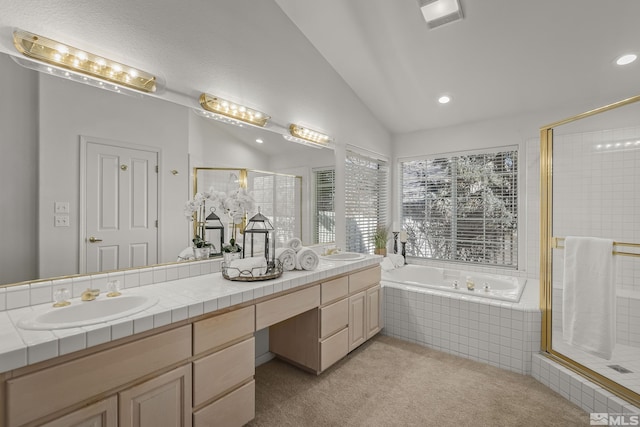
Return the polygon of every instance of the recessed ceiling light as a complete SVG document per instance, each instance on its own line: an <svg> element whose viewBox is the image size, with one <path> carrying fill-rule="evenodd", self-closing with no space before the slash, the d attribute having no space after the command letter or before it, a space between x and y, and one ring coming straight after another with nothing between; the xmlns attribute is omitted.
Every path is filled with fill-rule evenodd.
<svg viewBox="0 0 640 427"><path fill-rule="evenodd" d="M441 96L438 100L439 103L444 104L449 103L451 99L449 96Z"/></svg>
<svg viewBox="0 0 640 427"><path fill-rule="evenodd" d="M258 138L257 140L256 138L256 143L261 144L264 142L262 139Z"/></svg>
<svg viewBox="0 0 640 427"><path fill-rule="evenodd" d="M619 65L625 65L629 64L633 62L637 59L637 55L635 54L625 54L616 59L616 64Z"/></svg>

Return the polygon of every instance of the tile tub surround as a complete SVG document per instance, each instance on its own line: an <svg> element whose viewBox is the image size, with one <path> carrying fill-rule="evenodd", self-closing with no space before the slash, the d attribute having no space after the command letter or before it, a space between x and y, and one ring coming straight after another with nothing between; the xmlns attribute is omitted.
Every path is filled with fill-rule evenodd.
<svg viewBox="0 0 640 427"><path fill-rule="evenodd" d="M354 261L333 261L321 260L317 269L313 271L296 271L286 272L278 279L253 282L238 282L225 280L220 274L220 261L205 261L149 268L115 273L125 285L121 293L131 295L153 295L159 298L158 303L149 309L121 319L94 325L68 329L37 331L20 329L15 325L21 318L35 311L51 309L51 300L42 303L49 295L46 285L38 284L37 298L25 295L32 290L30 285L19 285L15 291L10 288L3 289L5 299L8 293L19 292L18 298L11 297L11 301L19 301L22 307L0 309L0 373L8 371L135 334L157 328L243 303L249 303L260 298L299 287L331 277L378 264L380 256L368 255L365 259ZM112 273L81 277L85 281L101 285ZM73 279L51 280L51 290L61 287L72 289ZM167 269L175 269L179 279L166 281ZM102 299L106 290L100 286ZM154 283L154 278L166 278ZM31 304L32 299L40 304ZM76 298L72 303L81 303Z"/></svg>
<svg viewBox="0 0 640 427"><path fill-rule="evenodd" d="M522 374L530 374L533 354L538 352L540 347L541 315L539 308L538 281L530 278L519 303L511 303L483 298L426 289L412 286L383 282L384 294L384 334L406 340L435 349L485 363Z"/></svg>

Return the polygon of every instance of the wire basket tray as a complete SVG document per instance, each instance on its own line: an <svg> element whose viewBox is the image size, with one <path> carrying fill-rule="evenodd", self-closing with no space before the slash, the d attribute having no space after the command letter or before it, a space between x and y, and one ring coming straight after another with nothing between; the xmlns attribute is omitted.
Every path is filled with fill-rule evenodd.
<svg viewBox="0 0 640 427"><path fill-rule="evenodd" d="M278 260L276 260L274 265L268 266L265 274L261 275L260 270L264 267L255 267L250 270L241 270L235 267L230 266L224 262L222 264L222 277L231 281L240 281L247 282L271 280L280 277L283 273L283 268L282 263Z"/></svg>

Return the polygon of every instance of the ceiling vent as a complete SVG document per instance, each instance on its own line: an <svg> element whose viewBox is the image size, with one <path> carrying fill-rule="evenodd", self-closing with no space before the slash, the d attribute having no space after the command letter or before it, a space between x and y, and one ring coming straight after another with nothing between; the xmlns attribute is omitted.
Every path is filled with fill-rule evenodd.
<svg viewBox="0 0 640 427"><path fill-rule="evenodd" d="M429 29L433 29L449 23L457 21L463 18L463 15L459 0L418 0L418 2L424 18L427 23Z"/></svg>

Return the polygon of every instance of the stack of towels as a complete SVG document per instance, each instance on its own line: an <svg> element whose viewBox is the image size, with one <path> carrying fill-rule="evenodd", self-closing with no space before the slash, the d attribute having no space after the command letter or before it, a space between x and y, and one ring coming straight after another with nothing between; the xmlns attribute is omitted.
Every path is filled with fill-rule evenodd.
<svg viewBox="0 0 640 427"><path fill-rule="evenodd" d="M286 242L284 247L276 249L275 256L282 263L284 271L301 270L315 270L317 267L319 262L319 258L316 252L311 248L302 246L302 241L298 238L293 238Z"/></svg>
<svg viewBox="0 0 640 427"><path fill-rule="evenodd" d="M249 257L242 259L238 259L232 260L227 271L227 275L231 278L240 276L243 277L258 277L266 274L267 268L267 260L262 256L255 256L253 257Z"/></svg>
<svg viewBox="0 0 640 427"><path fill-rule="evenodd" d="M389 271L394 269L401 267L405 264L405 260L403 256L398 254L390 254L386 257L384 257L380 264L383 271Z"/></svg>

